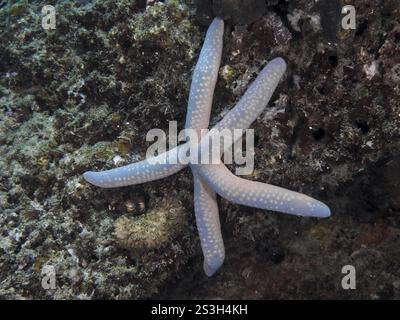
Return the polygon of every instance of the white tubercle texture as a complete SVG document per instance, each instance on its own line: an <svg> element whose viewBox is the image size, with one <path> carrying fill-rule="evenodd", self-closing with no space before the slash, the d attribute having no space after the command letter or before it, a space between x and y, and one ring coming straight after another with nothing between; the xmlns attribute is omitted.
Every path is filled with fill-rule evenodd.
<svg viewBox="0 0 400 320"><path fill-rule="evenodd" d="M200 176L196 173L195 169L192 168L194 179L194 201L196 221L204 257L203 267L206 275L211 276L220 268L223 263L225 256L225 250L221 230L219 215L219 211L214 190L207 185Z"/></svg>
<svg viewBox="0 0 400 320"><path fill-rule="evenodd" d="M270 99L286 69L286 62L281 58L275 58L268 63L263 69L234 108L227 113L226 115L214 128L219 130L228 129L247 129L257 118L263 111L267 105Z"/></svg>

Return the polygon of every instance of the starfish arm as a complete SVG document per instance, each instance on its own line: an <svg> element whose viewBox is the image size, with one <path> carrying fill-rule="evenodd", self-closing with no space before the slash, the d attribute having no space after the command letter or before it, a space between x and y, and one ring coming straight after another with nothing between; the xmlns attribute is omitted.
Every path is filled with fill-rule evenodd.
<svg viewBox="0 0 400 320"><path fill-rule="evenodd" d="M286 69L286 62L281 58L275 58L268 63L259 74L239 101L225 116L221 121L214 126L214 128L220 131L224 129L248 129L250 126L264 110L268 103Z"/></svg>
<svg viewBox="0 0 400 320"><path fill-rule="evenodd" d="M209 27L203 44L199 58L194 71L191 85L185 127L198 130L208 128L212 104L213 97L222 55L224 23L220 18L215 18ZM194 202L196 221L204 257L204 270L207 276L212 276L220 267L223 263L225 256L225 250L221 232L218 207L215 193L203 180L196 172L192 170L194 186Z"/></svg>
<svg viewBox="0 0 400 320"><path fill-rule="evenodd" d="M324 203L303 194L268 184L248 180L240 178L232 174L224 164L217 164L197 166L196 170L207 183L210 186L219 194L226 199L232 202L248 206L280 212L289 214L302 216L325 217L330 216L330 209Z"/></svg>
<svg viewBox="0 0 400 320"><path fill-rule="evenodd" d="M112 188L138 184L160 179L167 177L183 169L187 165L178 163L171 163L169 159L174 159L175 155L177 154L180 146L158 156L135 163L105 171L97 172L89 171L84 173L83 176L85 180L96 186L106 188Z"/></svg>
<svg viewBox="0 0 400 320"><path fill-rule="evenodd" d="M202 129L208 128L214 91L218 76L218 72L222 55L223 41L224 24L223 20L219 18L215 18L209 27L202 47L200 55L193 74L189 97L185 128Z"/></svg>
<svg viewBox="0 0 400 320"><path fill-rule="evenodd" d="M243 130L248 129L266 107L270 99L286 69L286 62L281 58L275 58L266 65L248 89L244 95L235 106L224 116L222 120L215 125L210 132L204 136L199 144L194 146L193 149L201 153L209 153L213 154L216 151L210 151L210 141L213 141L212 136L216 134L218 135L224 130L242 129ZM221 147L221 154L227 151L232 146L223 144L222 146L211 145L212 149Z"/></svg>
<svg viewBox="0 0 400 320"><path fill-rule="evenodd" d="M207 276L211 276L222 266L225 256L225 250L221 230L218 207L215 193L203 180L196 172L196 171L192 169L194 180L194 204L197 228L199 233L202 249L204 256L204 270Z"/></svg>

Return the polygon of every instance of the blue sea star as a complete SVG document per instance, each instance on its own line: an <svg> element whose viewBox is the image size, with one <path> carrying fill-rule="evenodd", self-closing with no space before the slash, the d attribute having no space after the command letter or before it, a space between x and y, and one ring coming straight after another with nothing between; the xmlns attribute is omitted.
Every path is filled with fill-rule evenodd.
<svg viewBox="0 0 400 320"><path fill-rule="evenodd" d="M221 231L218 208L216 200L216 193L234 203L296 215L303 216L326 217L330 216L330 210L325 204L306 195L268 184L242 179L232 174L221 161L216 164L199 164L189 163L194 177L194 201L196 220L204 257L204 272L211 277L221 266L224 260L225 252ZM194 73L189 95L188 110L185 127L199 131L208 128L213 96L222 54L224 23L222 19L215 18L208 30ZM252 124L265 108L286 69L286 62L280 58L276 58L266 65L237 104L214 128L220 131L224 129L247 129ZM186 149L188 142L158 156L125 166L100 172L86 172L82 175L89 182L99 187L110 188L139 184L163 178L173 174L184 168L187 164L177 163L170 163L171 156L175 156ZM201 149L204 136L199 145Z"/></svg>

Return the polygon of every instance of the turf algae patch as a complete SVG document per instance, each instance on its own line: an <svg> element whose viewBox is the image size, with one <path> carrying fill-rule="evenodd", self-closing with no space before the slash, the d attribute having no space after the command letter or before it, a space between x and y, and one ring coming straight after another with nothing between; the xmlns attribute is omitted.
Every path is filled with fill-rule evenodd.
<svg viewBox="0 0 400 320"><path fill-rule="evenodd" d="M174 239L178 238L181 231L188 227L188 221L184 215L185 211L179 206L164 204L163 205L150 211L138 217L129 217L123 216L117 219L115 223L115 236L118 243L124 248L133 252L141 253L156 250L161 250L171 244Z"/></svg>

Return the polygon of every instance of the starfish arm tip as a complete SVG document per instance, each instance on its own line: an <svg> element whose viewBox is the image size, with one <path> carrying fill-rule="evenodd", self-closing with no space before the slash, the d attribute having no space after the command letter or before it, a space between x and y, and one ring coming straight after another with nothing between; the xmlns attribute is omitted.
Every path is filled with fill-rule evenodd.
<svg viewBox="0 0 400 320"><path fill-rule="evenodd" d="M220 268L224 261L225 255L225 250L222 237L221 230L218 207L215 193L198 174L195 166L191 165L194 178L194 198L196 221L204 257L204 263L203 265L206 275L210 277Z"/></svg>
<svg viewBox="0 0 400 320"><path fill-rule="evenodd" d="M209 277L213 276L219 269L222 265L224 261L224 255L222 256L216 256L214 259L206 261L205 259L203 266L203 267L205 274Z"/></svg>
<svg viewBox="0 0 400 320"><path fill-rule="evenodd" d="M83 172L83 176L86 181L94 185L99 186L98 182L98 173L92 171L88 171L84 173Z"/></svg>
<svg viewBox="0 0 400 320"><path fill-rule="evenodd" d="M269 62L269 65L273 67L274 66L275 66L281 69L283 74L287 67L287 65L286 61L282 58L280 57L276 57L278 58L275 58Z"/></svg>
<svg viewBox="0 0 400 320"><path fill-rule="evenodd" d="M221 18L217 16L216 16L213 21L214 22L219 24L224 23L224 20Z"/></svg>
<svg viewBox="0 0 400 320"><path fill-rule="evenodd" d="M283 202L280 206L274 208L272 205L271 209L274 211L306 217L326 218L331 215L331 210L327 205L320 201L306 195L300 194L300 199L298 195L296 199L287 200L287 202ZM288 194L293 193L289 190L285 190Z"/></svg>
<svg viewBox="0 0 400 320"><path fill-rule="evenodd" d="M316 214L315 216L321 218L326 218L330 216L331 216L331 211L329 207L325 204L322 202L319 203L319 208L317 209Z"/></svg>
<svg viewBox="0 0 400 320"><path fill-rule="evenodd" d="M320 218L326 218L330 216L331 215L331 211L329 207L327 205L320 201L312 198L306 197L311 200L306 201L295 204L293 204L294 211L293 212L289 212L289 211L286 213L291 213L296 214L300 216L304 216Z"/></svg>

